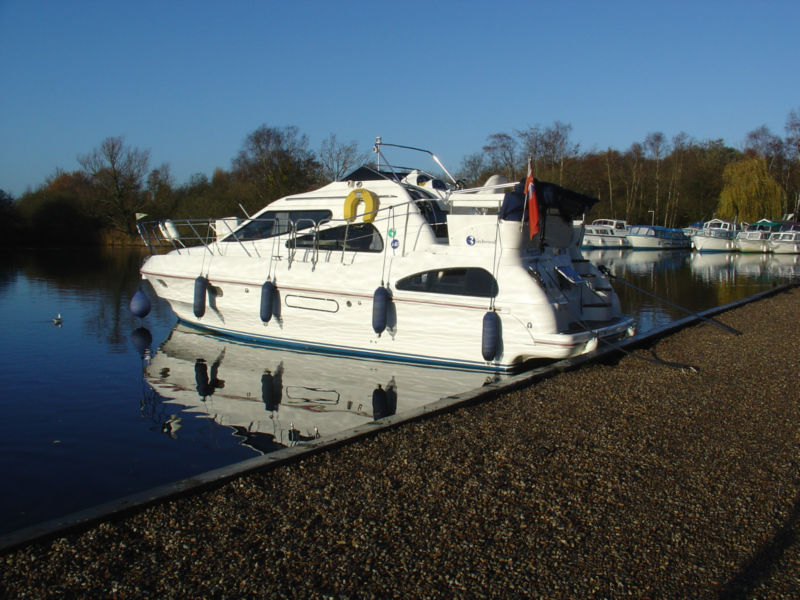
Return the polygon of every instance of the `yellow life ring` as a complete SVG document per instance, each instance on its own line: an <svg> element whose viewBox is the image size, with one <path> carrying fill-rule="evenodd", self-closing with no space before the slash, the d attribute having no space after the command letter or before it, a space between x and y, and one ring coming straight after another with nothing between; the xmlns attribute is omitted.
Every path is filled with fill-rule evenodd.
<svg viewBox="0 0 800 600"><path fill-rule="evenodd" d="M363 222L369 223L374 221L378 208L379 204L377 196L368 190L364 189L355 189L348 194L344 201L344 216L347 221L352 222L355 220L356 210L359 204L363 202L364 206L363 211Z"/></svg>

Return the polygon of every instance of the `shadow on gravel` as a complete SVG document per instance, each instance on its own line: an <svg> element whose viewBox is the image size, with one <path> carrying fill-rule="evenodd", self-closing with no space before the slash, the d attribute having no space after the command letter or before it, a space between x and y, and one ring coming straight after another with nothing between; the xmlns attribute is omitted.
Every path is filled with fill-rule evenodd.
<svg viewBox="0 0 800 600"><path fill-rule="evenodd" d="M764 544L749 560L743 563L738 573L719 590L718 598L722 600L734 600L750 598L753 591L760 582L769 578L775 570L778 562L788 548L798 543L798 535L797 526L800 519L800 497L795 502L789 515L782 526L769 541Z"/></svg>

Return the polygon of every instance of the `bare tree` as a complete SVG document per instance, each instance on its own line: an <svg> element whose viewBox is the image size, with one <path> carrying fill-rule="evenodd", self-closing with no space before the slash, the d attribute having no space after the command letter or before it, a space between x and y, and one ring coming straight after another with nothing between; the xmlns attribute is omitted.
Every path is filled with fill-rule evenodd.
<svg viewBox="0 0 800 600"><path fill-rule="evenodd" d="M148 175L146 181L146 187L148 194L148 201L151 203L163 203L170 198L174 183L169 164L163 162L159 167L152 169Z"/></svg>
<svg viewBox="0 0 800 600"><path fill-rule="evenodd" d="M252 185L256 198L246 200L244 204L255 211L275 199L288 194L307 190L316 183L319 166L313 154L308 148L308 137L293 125L288 127L270 127L263 125L247 136L238 155L233 161L233 166L238 177Z"/></svg>
<svg viewBox="0 0 800 600"><path fill-rule="evenodd" d="M661 162L665 155L668 151L666 139L662 132L655 132L647 135L643 143L643 147L649 157L655 161L655 192L654 219L659 218L660 186L660 170Z"/></svg>
<svg viewBox="0 0 800 600"><path fill-rule="evenodd" d="M783 155L784 149L783 142L779 137L772 133L766 125L762 126L751 131L747 135L744 144L744 150L757 156L763 158L767 161L768 168L771 172L775 166L776 161Z"/></svg>
<svg viewBox="0 0 800 600"><path fill-rule="evenodd" d="M795 218L800 218L800 110L791 110L788 116L785 128L786 134L785 145L787 157L787 174L785 187L787 192L787 212L793 211L795 214Z"/></svg>
<svg viewBox="0 0 800 600"><path fill-rule="evenodd" d="M517 161L518 145L515 139L507 133L496 133L488 136L487 144L483 146L483 151L488 155L492 167L508 177L512 181L517 180Z"/></svg>
<svg viewBox="0 0 800 600"><path fill-rule="evenodd" d="M326 139L322 141L318 156L321 167L321 178L326 182L337 181L345 175L355 167L366 162L368 158L363 153L359 153L357 144L354 140L348 143L340 143L335 134L330 134Z"/></svg>
<svg viewBox="0 0 800 600"><path fill-rule="evenodd" d="M543 161L545 154L545 141L543 133L540 126L536 125L528 128L527 130L518 130L516 133L520 140L523 148L524 157L530 157L532 161L534 172L539 174L541 165L539 164Z"/></svg>
<svg viewBox="0 0 800 600"><path fill-rule="evenodd" d="M787 121L785 126L786 136L786 145L792 159L796 160L800 159L800 110L791 110L787 118Z"/></svg>
<svg viewBox="0 0 800 600"><path fill-rule="evenodd" d="M252 185L256 198L244 202L247 207L254 210L273 200L290 193L300 192L310 188L315 183L319 167L314 155L308 150L308 139L305 134L301 134L296 126L291 126L280 128L263 125L247 136L238 155L233 161L233 167L238 177Z"/></svg>
<svg viewBox="0 0 800 600"><path fill-rule="evenodd" d="M617 169L617 165L620 161L620 157L618 152L613 150L609 147L605 154L606 173L608 186L610 217L616 217L616 213L614 209L613 192L614 187L612 178L613 174Z"/></svg>
<svg viewBox="0 0 800 600"><path fill-rule="evenodd" d="M456 179L464 182L467 187L476 187L482 184L490 175L490 167L486 162L485 156L482 152L477 152L464 157L455 175Z"/></svg>
<svg viewBox="0 0 800 600"><path fill-rule="evenodd" d="M549 127L544 130L544 145L546 158L551 164L554 170L558 171L558 180L559 184L563 183L565 159L578 155L579 146L570 142L569 137L572 129L571 125L555 121L553 126Z"/></svg>
<svg viewBox="0 0 800 600"><path fill-rule="evenodd" d="M106 138L99 146L86 155L77 158L84 172L91 180L98 202L106 206L108 218L112 226L119 230L130 234L134 233L135 213L141 210L146 199L142 191L144 175L147 171L150 154L149 150L142 150L125 146L123 136Z"/></svg>
<svg viewBox="0 0 800 600"><path fill-rule="evenodd" d="M667 196L665 205L664 226L675 226L677 213L680 197L681 183L684 159L691 141L689 135L684 132L682 132L673 137L672 144L672 151L670 157L671 167L671 173L667 192Z"/></svg>
<svg viewBox="0 0 800 600"><path fill-rule="evenodd" d="M550 170L548 177L555 177L559 184L563 184L565 163L567 159L577 156L579 152L579 145L571 142L569 138L573 127L556 120L552 126L543 129L538 125L516 132L521 141L525 153L532 158L535 172L540 173L544 165Z"/></svg>
<svg viewBox="0 0 800 600"><path fill-rule="evenodd" d="M625 197L626 201L625 218L629 222L634 216L639 219L643 173L644 152L642 145L638 143L633 143L625 155L625 163L630 171L622 177L625 187Z"/></svg>
<svg viewBox="0 0 800 600"><path fill-rule="evenodd" d="M785 192L784 205L784 213L790 212L794 207L793 196L796 188L792 181L797 170L797 164L793 158L797 146L790 132L785 141L772 133L766 126L762 126L748 133L745 142L745 152L764 159L770 174L779 184ZM791 111L787 123L787 132L793 119Z"/></svg>

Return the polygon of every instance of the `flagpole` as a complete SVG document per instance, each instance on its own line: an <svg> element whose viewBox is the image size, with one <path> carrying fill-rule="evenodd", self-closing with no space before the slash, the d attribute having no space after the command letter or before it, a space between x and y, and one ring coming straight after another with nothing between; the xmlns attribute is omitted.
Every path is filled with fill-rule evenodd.
<svg viewBox="0 0 800 600"><path fill-rule="evenodd" d="M529 156L527 176L525 182L525 205L530 204L530 206L523 206L523 222L524 220L524 211L528 207L529 231L529 239L531 239L540 231L539 222L539 205L536 190L535 178L533 174L532 161L532 157ZM534 215L536 220L534 221Z"/></svg>
<svg viewBox="0 0 800 600"><path fill-rule="evenodd" d="M524 191L523 198L523 209L522 218L520 222L520 233L522 233L524 229L525 217L528 203L527 200L527 193L528 192ZM531 162L532 158L529 154L528 169L528 174L531 170ZM527 175L526 177L526 184L527 182Z"/></svg>

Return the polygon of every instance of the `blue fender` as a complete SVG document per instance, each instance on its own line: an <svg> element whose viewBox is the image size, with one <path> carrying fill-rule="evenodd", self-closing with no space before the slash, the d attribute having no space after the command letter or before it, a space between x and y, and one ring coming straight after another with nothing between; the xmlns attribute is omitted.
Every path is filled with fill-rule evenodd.
<svg viewBox="0 0 800 600"><path fill-rule="evenodd" d="M489 311L484 316L482 330L482 355L485 361L491 361L495 359L499 349L501 337L501 321L499 315L493 311Z"/></svg>
<svg viewBox="0 0 800 600"><path fill-rule="evenodd" d="M373 329L377 334L381 334L385 330L387 325L389 306L391 302L391 295L389 291L386 287L381 286L375 290L373 297L373 302L372 325Z"/></svg>
<svg viewBox="0 0 800 600"><path fill-rule="evenodd" d="M207 286L208 288L209 280L201 275L195 279L193 309L194 314L197 318L201 318L205 314L206 306Z"/></svg>
<svg viewBox="0 0 800 600"><path fill-rule="evenodd" d="M151 307L150 301L147 295L140 288L133 297L130 302L130 310L135 317L143 318L149 314Z"/></svg>
<svg viewBox="0 0 800 600"><path fill-rule="evenodd" d="M276 288L273 282L266 281L261 288L260 311L260 317L263 323L267 323L270 321L273 315L273 305Z"/></svg>

